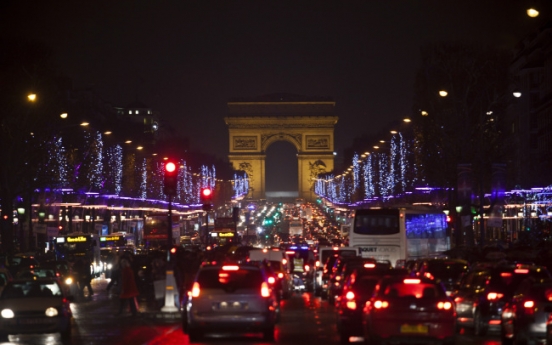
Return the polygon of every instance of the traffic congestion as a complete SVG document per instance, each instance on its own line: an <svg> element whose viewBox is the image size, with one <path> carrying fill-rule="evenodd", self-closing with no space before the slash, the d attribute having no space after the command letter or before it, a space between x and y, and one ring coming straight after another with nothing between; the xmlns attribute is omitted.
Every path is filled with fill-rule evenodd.
<svg viewBox="0 0 552 345"><path fill-rule="evenodd" d="M366 210L351 213L337 220L315 204L298 200L292 204L248 201L238 217L245 218L243 211L249 212L248 221L257 234L231 239L211 236L208 243L202 243L198 233L190 233L172 247L141 248L113 242L103 246L90 235L76 234L58 237L53 252L5 256L0 271L0 334L5 342L21 343L21 336L32 334L47 343L52 336L60 343L83 343L85 338L77 334L83 325L79 318L95 305L109 305L109 317L128 321L129 330L141 326L145 319L158 321L158 326L171 322L179 329L161 343L209 343L219 338L281 343L291 315L313 313L311 308L288 309L300 300L315 304L330 322L322 326L333 333L332 340L339 343L362 342L373 344L460 344L464 343L545 344L552 338L552 277L547 267L548 250L544 244L536 252L533 262L515 257L519 251L515 244L508 248L491 246L469 253L436 246L429 256L408 256L421 251L408 236L410 225L400 219L408 219L412 210L377 210L370 219ZM392 251L379 251L390 246L382 237L393 235L393 227L406 238ZM380 239L381 246L367 243L351 246L355 232ZM168 313L166 294L169 270L174 277L175 294ZM432 231L439 232L439 214L431 210ZM289 231L292 224L301 223L301 231Z"/></svg>

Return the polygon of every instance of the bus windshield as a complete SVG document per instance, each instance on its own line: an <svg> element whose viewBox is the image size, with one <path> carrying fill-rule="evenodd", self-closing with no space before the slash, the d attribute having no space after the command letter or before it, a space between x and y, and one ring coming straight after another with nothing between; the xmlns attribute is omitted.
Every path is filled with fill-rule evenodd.
<svg viewBox="0 0 552 345"><path fill-rule="evenodd" d="M399 233L400 229L399 224L399 219L395 213L395 215L387 214L374 214L368 215L358 215L355 219L355 223L354 232L359 234L372 235L390 235Z"/></svg>

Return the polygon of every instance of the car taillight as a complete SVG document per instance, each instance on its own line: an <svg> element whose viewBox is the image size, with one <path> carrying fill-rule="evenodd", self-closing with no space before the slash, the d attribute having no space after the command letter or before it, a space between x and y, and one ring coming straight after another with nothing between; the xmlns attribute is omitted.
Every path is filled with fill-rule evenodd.
<svg viewBox="0 0 552 345"><path fill-rule="evenodd" d="M487 294L487 299L490 301L499 299L503 297L503 294L501 293L491 292Z"/></svg>
<svg viewBox="0 0 552 345"><path fill-rule="evenodd" d="M198 297L200 294L200 286L198 282L194 282L191 293L192 297Z"/></svg>
<svg viewBox="0 0 552 345"><path fill-rule="evenodd" d="M275 279L275 278L271 276L272 277L268 277L268 283L270 284L274 284L276 280Z"/></svg>
<svg viewBox="0 0 552 345"><path fill-rule="evenodd" d="M444 301L446 302L438 302L437 304L437 308L443 310L450 310L452 307L452 303L448 301Z"/></svg>
<svg viewBox="0 0 552 345"><path fill-rule="evenodd" d="M264 297L270 297L270 290L268 284L265 282L263 282L261 286L261 296Z"/></svg>
<svg viewBox="0 0 552 345"><path fill-rule="evenodd" d="M308 272L310 270L310 266L309 265L305 265L304 268L305 272Z"/></svg>
<svg viewBox="0 0 552 345"><path fill-rule="evenodd" d="M284 276L284 274L280 272L279 274L278 272L278 278L282 279Z"/></svg>
<svg viewBox="0 0 552 345"><path fill-rule="evenodd" d="M525 313L530 315L534 314L535 309L535 305L534 301L530 300L528 300L524 302L523 305Z"/></svg>
<svg viewBox="0 0 552 345"><path fill-rule="evenodd" d="M287 264L287 260L285 259L286 258L282 259L282 264L285 265Z"/></svg>
<svg viewBox="0 0 552 345"><path fill-rule="evenodd" d="M315 263L316 268L317 267L320 267L320 261L317 260Z"/></svg>
<svg viewBox="0 0 552 345"><path fill-rule="evenodd" d="M379 309L384 309L388 307L389 305L390 304L386 301L376 300L373 305L374 305L374 308Z"/></svg>
<svg viewBox="0 0 552 345"><path fill-rule="evenodd" d="M373 263L366 263L365 265L364 263L364 268L375 268L376 265Z"/></svg>
<svg viewBox="0 0 552 345"><path fill-rule="evenodd" d="M355 295L353 291L348 291L345 296L346 299L350 301L355 299Z"/></svg>
<svg viewBox="0 0 552 345"><path fill-rule="evenodd" d="M341 276L336 276L335 279L336 281L340 281L341 280Z"/></svg>
<svg viewBox="0 0 552 345"><path fill-rule="evenodd" d="M525 269L517 268L519 269L515 269L514 272L518 274L527 274L529 273L529 269Z"/></svg>

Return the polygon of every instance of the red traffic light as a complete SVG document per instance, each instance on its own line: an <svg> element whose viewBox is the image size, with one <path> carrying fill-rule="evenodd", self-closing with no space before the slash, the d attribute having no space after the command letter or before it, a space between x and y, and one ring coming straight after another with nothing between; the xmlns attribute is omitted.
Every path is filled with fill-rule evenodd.
<svg viewBox="0 0 552 345"><path fill-rule="evenodd" d="M168 172L175 172L176 170L176 164L173 162L167 162L165 165L165 171Z"/></svg>
<svg viewBox="0 0 552 345"><path fill-rule="evenodd" d="M206 198L210 197L212 194L212 190L209 188L203 188L201 192L202 196Z"/></svg>

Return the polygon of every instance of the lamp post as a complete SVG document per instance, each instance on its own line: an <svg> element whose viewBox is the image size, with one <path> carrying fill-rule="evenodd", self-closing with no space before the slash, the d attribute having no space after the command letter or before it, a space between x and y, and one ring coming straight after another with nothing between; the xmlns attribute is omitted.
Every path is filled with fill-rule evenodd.
<svg viewBox="0 0 552 345"><path fill-rule="evenodd" d="M20 226L19 241L20 251L24 251L24 230L23 225L25 214L25 209L22 204L17 208L18 218L18 222Z"/></svg>

